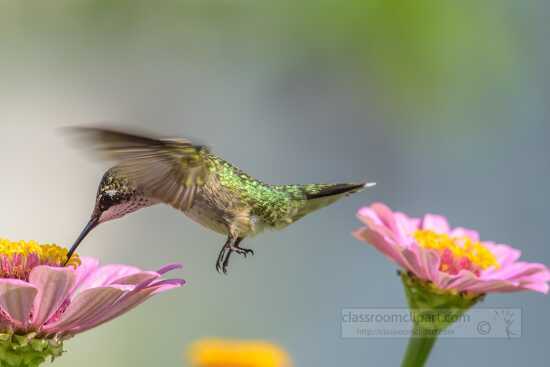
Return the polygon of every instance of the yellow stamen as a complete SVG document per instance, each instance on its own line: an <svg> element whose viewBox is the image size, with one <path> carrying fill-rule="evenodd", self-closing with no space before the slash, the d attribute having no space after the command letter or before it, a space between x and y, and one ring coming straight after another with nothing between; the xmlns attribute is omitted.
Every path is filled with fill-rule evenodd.
<svg viewBox="0 0 550 367"><path fill-rule="evenodd" d="M16 278L25 279L33 268L39 265L59 266L63 266L66 260L68 250L53 244L40 244L35 241L24 241L14 242L0 238L0 277L7 278ZM67 264L76 268L81 264L79 256L75 254Z"/></svg>
<svg viewBox="0 0 550 367"><path fill-rule="evenodd" d="M468 237L452 237L447 234L436 233L429 230L419 230L414 233L414 237L419 245L424 248L440 251L449 250L455 258L460 259L466 258L473 264L483 270L492 267L498 268L500 265L493 253L480 242L474 241ZM443 268L448 265L442 265Z"/></svg>

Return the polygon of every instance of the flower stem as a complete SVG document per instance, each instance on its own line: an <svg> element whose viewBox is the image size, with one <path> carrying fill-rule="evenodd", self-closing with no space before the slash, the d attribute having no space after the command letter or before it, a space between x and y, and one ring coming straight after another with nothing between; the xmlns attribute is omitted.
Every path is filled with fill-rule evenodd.
<svg viewBox="0 0 550 367"><path fill-rule="evenodd" d="M403 360L402 367L422 367L426 362L438 336L461 317L466 312L473 306L483 298L483 295L476 295L460 294L438 289L430 283L416 278L411 274L401 272L400 274L414 324L413 330L405 356Z"/></svg>
<svg viewBox="0 0 550 367"><path fill-rule="evenodd" d="M437 336L425 336L422 327L415 323L412 336L410 337L406 353L402 362L401 367L420 367L424 366L437 339Z"/></svg>

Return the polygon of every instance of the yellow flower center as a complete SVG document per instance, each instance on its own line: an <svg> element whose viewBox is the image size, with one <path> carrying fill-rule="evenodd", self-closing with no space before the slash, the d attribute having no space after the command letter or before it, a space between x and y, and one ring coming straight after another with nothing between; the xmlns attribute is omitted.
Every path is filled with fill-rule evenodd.
<svg viewBox="0 0 550 367"><path fill-rule="evenodd" d="M59 267L63 266L66 260L68 250L53 244L40 244L34 241L25 242L25 241L14 242L4 239L0 239L0 278L13 278L27 280L30 272L35 266L44 265ZM75 254L67 264L76 268L80 265L80 258Z"/></svg>
<svg viewBox="0 0 550 367"><path fill-rule="evenodd" d="M271 344L260 342L250 341L252 342L214 340L204 340L193 345L190 350L189 356L192 367L292 367L289 358L285 352L279 348Z"/></svg>
<svg viewBox="0 0 550 367"><path fill-rule="evenodd" d="M497 269L500 265L492 252L480 242L477 242L468 237L451 237L450 235L438 233L428 230L419 230L414 233L414 237L419 246L428 249L439 251L441 258L440 270L448 273L455 274L464 269L470 270L479 275L480 271L493 267Z"/></svg>

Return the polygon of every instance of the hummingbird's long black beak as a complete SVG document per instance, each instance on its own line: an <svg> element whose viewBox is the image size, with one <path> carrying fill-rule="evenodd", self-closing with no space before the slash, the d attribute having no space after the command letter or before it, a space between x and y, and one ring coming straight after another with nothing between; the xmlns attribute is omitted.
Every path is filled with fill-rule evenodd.
<svg viewBox="0 0 550 367"><path fill-rule="evenodd" d="M67 259L64 265L65 267L69 261L78 247L81 243L87 236L99 223L99 217L97 216L92 216L92 217L82 232L69 251L67 255Z"/></svg>

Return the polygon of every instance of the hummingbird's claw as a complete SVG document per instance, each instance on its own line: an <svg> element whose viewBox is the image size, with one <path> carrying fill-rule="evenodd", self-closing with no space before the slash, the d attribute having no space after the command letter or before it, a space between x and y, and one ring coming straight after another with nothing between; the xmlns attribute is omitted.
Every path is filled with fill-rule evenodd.
<svg viewBox="0 0 550 367"><path fill-rule="evenodd" d="M216 264L216 268L217 272L221 274L222 273L226 275L228 271L227 270L228 264L224 262L222 263L218 263Z"/></svg>
<svg viewBox="0 0 550 367"><path fill-rule="evenodd" d="M225 245L220 252L216 263L216 269L218 273L221 273L223 270L223 266L224 260L226 256L227 248Z"/></svg>
<svg viewBox="0 0 550 367"><path fill-rule="evenodd" d="M254 251L250 249L238 247L236 247L232 250L239 254L245 257L246 258L249 254L253 256L254 255Z"/></svg>
<svg viewBox="0 0 550 367"><path fill-rule="evenodd" d="M254 255L254 251L250 249L242 248L239 245L243 238L229 237L226 243L222 248L219 254L216 264L216 269L218 273L222 273L227 274L228 271L229 261L232 253L235 252L245 257L249 254Z"/></svg>
<svg viewBox="0 0 550 367"><path fill-rule="evenodd" d="M227 270L229 263L229 259L232 252L231 248L228 246L224 246L220 252L216 263L216 269L218 273L220 273L227 274Z"/></svg>
<svg viewBox="0 0 550 367"><path fill-rule="evenodd" d="M228 249L227 255L226 255L222 265L222 269L223 273L227 275L229 263L229 261L232 251L231 249Z"/></svg>
<svg viewBox="0 0 550 367"><path fill-rule="evenodd" d="M224 257L218 259L217 263L216 264L216 268L217 272L221 274L223 272L225 275L227 272L226 266L224 266Z"/></svg>

